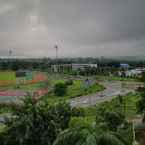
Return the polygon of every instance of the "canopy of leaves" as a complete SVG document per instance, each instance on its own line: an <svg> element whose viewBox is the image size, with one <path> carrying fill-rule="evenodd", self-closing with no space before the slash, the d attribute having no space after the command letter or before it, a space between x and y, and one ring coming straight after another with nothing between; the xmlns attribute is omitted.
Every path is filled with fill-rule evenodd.
<svg viewBox="0 0 145 145"><path fill-rule="evenodd" d="M65 83L59 83L55 84L54 88L54 92L56 96L64 96L65 95L67 91L67 87Z"/></svg>
<svg viewBox="0 0 145 145"><path fill-rule="evenodd" d="M132 145L130 144L126 144L122 138L123 137L119 136L115 133L111 132L107 132L103 131L99 128L83 127L79 127L81 128L76 128L68 129L59 134L59 135L53 145Z"/></svg>
<svg viewBox="0 0 145 145"><path fill-rule="evenodd" d="M71 109L69 105L65 103L60 103L53 105L49 105L45 103L38 104L34 104L32 100L28 99L27 101L26 99L24 106L19 109L20 110L15 110L14 114L13 115L14 117L7 122L7 129L5 133L3 135L3 144L6 145L52 145L52 143L55 139L58 133L67 128L68 128L69 121L71 116Z"/></svg>

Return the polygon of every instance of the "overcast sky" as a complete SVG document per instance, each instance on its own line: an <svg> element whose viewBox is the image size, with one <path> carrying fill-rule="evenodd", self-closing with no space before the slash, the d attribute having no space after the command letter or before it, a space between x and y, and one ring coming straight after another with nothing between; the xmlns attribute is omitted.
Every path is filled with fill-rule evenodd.
<svg viewBox="0 0 145 145"><path fill-rule="evenodd" d="M91 56L112 56L141 55L145 55L145 0L0 0L0 56L7 56L10 49L14 50L12 55L20 56L33 57L40 57L44 56L55 57L55 52L54 45L58 44L59 50L59 57L75 57L80 56L84 57Z"/></svg>

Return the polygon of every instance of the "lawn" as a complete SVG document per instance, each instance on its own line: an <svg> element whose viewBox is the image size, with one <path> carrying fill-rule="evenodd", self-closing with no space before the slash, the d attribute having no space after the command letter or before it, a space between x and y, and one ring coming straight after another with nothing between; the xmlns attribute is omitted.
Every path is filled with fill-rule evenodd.
<svg viewBox="0 0 145 145"><path fill-rule="evenodd" d="M41 88L43 82L38 83L32 84L20 85L19 88L20 90L27 91L33 91L39 88Z"/></svg>
<svg viewBox="0 0 145 145"><path fill-rule="evenodd" d="M53 91L46 96L44 97L46 98L51 102L55 102L57 99L57 101L62 100L66 100L68 99L77 97L85 95L91 94L104 90L104 87L102 85L95 83L94 83L91 85L87 87L86 86L85 84L84 86L84 80L74 80L73 83L73 85L68 86L67 91L67 93L63 96L59 97L61 96L56 96L53 92ZM58 79L60 80L52 80L50 81L52 88L53 88L55 84L61 82L63 83L67 80L63 79Z"/></svg>
<svg viewBox="0 0 145 145"><path fill-rule="evenodd" d="M113 99L109 102L108 103L108 111L110 108L110 111L114 109L115 111L115 109L117 110L118 108L118 111L122 111L128 119L134 118L137 114L137 110L136 105L137 102L140 97L140 94L136 94L138 93L134 94L130 93L128 95L124 96L123 97L123 102L120 106L118 97ZM106 103L105 101L104 104ZM102 104L103 106L103 103Z"/></svg>
<svg viewBox="0 0 145 145"><path fill-rule="evenodd" d="M80 122L78 121L84 120L84 122L88 123L95 122L95 118L97 114L97 113L101 108L105 108L108 111L117 111L125 113L125 115L127 119L131 119L135 117L135 116L139 114L137 114L136 103L138 100L140 96L139 94L131 94L131 93L125 96L124 97L125 102L126 106L125 109L123 105L119 105L118 100L118 98L117 97L111 100L112 101L107 101L100 103L95 106L94 106L83 108L85 116L83 117L78 117L72 118L72 121L77 123L77 121Z"/></svg>
<svg viewBox="0 0 145 145"><path fill-rule="evenodd" d="M140 95L136 93L137 94L133 94L131 93L125 96L123 96L123 99L125 103L125 106L124 103L121 105L120 106L118 97L115 98L110 101L103 102L99 104L95 105L97 106L88 107L84 108L85 114L86 117L91 118L95 118L96 114L97 114L97 110L100 110L100 108L106 108L108 112L109 111L113 111L113 110L125 113L125 115L128 119L132 119L133 118L137 115L138 115L137 113L136 104L140 96Z"/></svg>
<svg viewBox="0 0 145 145"><path fill-rule="evenodd" d="M136 78L131 78L127 77L129 78L125 77L127 78L123 77L109 76L97 76L96 79L101 80L115 81L140 81Z"/></svg>
<svg viewBox="0 0 145 145"><path fill-rule="evenodd" d="M84 95L91 94L102 90L105 88L101 85L97 84L90 85L89 87L85 87L84 84L85 83L79 80L75 80L73 85L68 87L67 96L71 98Z"/></svg>
<svg viewBox="0 0 145 145"><path fill-rule="evenodd" d="M2 124L0 124L0 133L1 133L6 130L5 129L6 126Z"/></svg>
<svg viewBox="0 0 145 145"><path fill-rule="evenodd" d="M16 79L16 77L15 72L11 71L1 71L0 74L0 81L15 81Z"/></svg>

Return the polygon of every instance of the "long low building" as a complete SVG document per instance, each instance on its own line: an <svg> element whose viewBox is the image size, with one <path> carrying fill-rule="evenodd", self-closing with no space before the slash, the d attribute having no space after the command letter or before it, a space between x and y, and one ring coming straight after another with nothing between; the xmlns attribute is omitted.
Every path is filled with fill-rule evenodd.
<svg viewBox="0 0 145 145"><path fill-rule="evenodd" d="M144 71L145 73L145 68L136 68L138 69L134 69L126 71L125 73L127 77L133 77L140 76Z"/></svg>
<svg viewBox="0 0 145 145"><path fill-rule="evenodd" d="M74 64L76 63L70 65L72 65L72 70L75 70L89 68L97 68L99 66L96 64Z"/></svg>
<svg viewBox="0 0 145 145"><path fill-rule="evenodd" d="M85 70L87 68L98 68L98 65L96 64L88 64L90 63L86 64L81 64L73 63L71 64L59 64L51 65L51 70L55 72L62 72L66 70L66 69L70 71L73 70L74 71L81 70Z"/></svg>

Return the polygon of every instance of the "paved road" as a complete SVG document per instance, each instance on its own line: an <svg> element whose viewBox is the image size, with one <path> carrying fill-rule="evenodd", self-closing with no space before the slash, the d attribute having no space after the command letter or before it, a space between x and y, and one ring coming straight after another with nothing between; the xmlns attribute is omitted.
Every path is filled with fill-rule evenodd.
<svg viewBox="0 0 145 145"><path fill-rule="evenodd" d="M71 99L70 102L72 107L83 107L92 106L96 104L97 103L98 103L109 100L116 96L120 95L124 95L131 92L135 92L134 91L137 87L142 85L142 83L132 82L125 82L115 81L110 82L106 81L107 82L102 82L102 85L104 85L106 89L104 91L100 92L99 92L95 94L84 96L79 97Z"/></svg>

